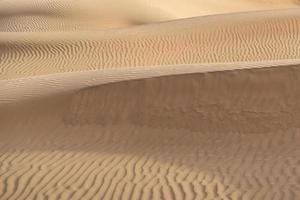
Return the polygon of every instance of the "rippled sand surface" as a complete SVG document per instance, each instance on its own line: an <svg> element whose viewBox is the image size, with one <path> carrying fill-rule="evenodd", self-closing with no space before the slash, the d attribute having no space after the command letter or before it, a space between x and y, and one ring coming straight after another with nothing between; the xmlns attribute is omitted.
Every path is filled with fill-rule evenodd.
<svg viewBox="0 0 300 200"><path fill-rule="evenodd" d="M133 1L99 1L91 0L39 1L1 0L0 5L0 200L63 199L147 199L151 200L168 199L300 199L300 8L297 1L270 1L227 0L222 2L208 1Z"/></svg>

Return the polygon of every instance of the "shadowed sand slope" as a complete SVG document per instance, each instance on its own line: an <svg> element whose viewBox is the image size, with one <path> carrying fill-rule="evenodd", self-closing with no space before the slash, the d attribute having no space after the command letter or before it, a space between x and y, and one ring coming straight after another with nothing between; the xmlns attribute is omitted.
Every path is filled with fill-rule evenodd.
<svg viewBox="0 0 300 200"><path fill-rule="evenodd" d="M300 57L300 9L288 9L286 10L233 14L187 19L126 29L111 30L94 32L32 33L0 33L0 78L3 79L70 71L141 66L169 65L182 64L213 63L252 61L262 61L288 59L296 59Z"/></svg>
<svg viewBox="0 0 300 200"><path fill-rule="evenodd" d="M189 199L298 199L299 197L300 110L299 97L300 91L299 64L253 69L237 69L232 71L196 72L190 74L165 76L117 82L51 95L47 97L9 104L1 108L0 121L1 131L0 138L1 166L0 199ZM52 84L64 84L62 80Z"/></svg>

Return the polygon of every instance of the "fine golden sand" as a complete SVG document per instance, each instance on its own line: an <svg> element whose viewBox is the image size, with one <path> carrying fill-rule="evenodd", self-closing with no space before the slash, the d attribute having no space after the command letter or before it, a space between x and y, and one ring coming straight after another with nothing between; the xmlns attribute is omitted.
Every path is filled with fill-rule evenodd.
<svg viewBox="0 0 300 200"><path fill-rule="evenodd" d="M94 200L119 199L129 200L190 199L206 200L223 199L245 200L256 199L300 199L300 9L298 1L288 0L249 1L245 0L208 1L132 0L123 1L67 0L62 1L48 0L38 1L0 0L0 200L63 199Z"/></svg>

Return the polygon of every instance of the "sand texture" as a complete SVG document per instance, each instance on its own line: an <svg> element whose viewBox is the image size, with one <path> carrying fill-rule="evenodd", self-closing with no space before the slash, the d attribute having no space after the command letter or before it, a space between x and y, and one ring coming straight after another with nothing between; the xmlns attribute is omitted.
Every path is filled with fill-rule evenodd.
<svg viewBox="0 0 300 200"><path fill-rule="evenodd" d="M0 200L77 200L105 200L109 199L140 200L201 200L300 199L300 9L298 1L286 0L250 1L246 0L217 2L208 0L164 1L129 0L125 1L88 0L40 1L0 0Z"/></svg>

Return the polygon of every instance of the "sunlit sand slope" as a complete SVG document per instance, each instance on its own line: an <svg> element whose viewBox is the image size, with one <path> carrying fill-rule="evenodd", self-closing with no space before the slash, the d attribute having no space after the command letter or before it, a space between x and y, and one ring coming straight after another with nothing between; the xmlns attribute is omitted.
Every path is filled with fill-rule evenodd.
<svg viewBox="0 0 300 200"><path fill-rule="evenodd" d="M71 71L111 68L142 66L208 63L216 62L220 63L227 62L278 60L285 59L296 59L300 57L300 9L289 9L285 10L222 15L187 19L137 27L133 28L103 31L39 33L0 33L0 78L4 79Z"/></svg>

